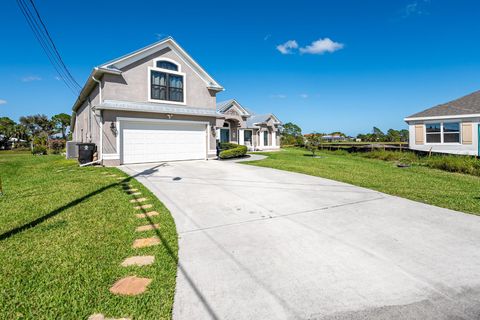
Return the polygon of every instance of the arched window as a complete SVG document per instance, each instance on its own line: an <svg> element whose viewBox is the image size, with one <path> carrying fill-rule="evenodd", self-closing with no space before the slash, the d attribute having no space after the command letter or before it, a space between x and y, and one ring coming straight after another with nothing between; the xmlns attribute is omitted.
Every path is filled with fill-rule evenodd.
<svg viewBox="0 0 480 320"><path fill-rule="evenodd" d="M185 74L180 72L181 67L174 61L170 61L168 58L154 60L155 67L150 69L150 100L169 101L176 103L185 103L185 97L184 86Z"/></svg>
<svg viewBox="0 0 480 320"><path fill-rule="evenodd" d="M228 122L224 122L223 127L225 128L229 128L230 126Z"/></svg>
<svg viewBox="0 0 480 320"><path fill-rule="evenodd" d="M178 65L177 65L172 62L163 60L158 60L156 63L156 67L159 68L176 71L180 71L178 69Z"/></svg>

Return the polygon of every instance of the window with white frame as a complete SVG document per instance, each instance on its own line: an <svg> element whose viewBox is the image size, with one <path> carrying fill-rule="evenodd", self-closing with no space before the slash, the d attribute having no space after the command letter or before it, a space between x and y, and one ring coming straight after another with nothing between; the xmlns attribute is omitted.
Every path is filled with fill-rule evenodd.
<svg viewBox="0 0 480 320"><path fill-rule="evenodd" d="M428 143L460 143L460 122L439 122L435 123L425 123L426 141Z"/></svg>
<svg viewBox="0 0 480 320"><path fill-rule="evenodd" d="M156 67L150 69L150 99L152 100L169 101L182 103L184 100L184 74L178 72L179 66L170 61L162 60L158 60L155 65Z"/></svg>

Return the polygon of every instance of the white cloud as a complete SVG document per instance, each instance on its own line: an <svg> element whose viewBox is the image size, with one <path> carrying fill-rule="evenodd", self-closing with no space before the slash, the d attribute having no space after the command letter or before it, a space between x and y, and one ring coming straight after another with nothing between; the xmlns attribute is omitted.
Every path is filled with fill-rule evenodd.
<svg viewBox="0 0 480 320"><path fill-rule="evenodd" d="M310 96L308 94L304 93L299 95L301 96L300 97L304 99L308 98Z"/></svg>
<svg viewBox="0 0 480 320"><path fill-rule="evenodd" d="M266 36L265 34L264 41L268 40L271 36L271 34L267 34Z"/></svg>
<svg viewBox="0 0 480 320"><path fill-rule="evenodd" d="M341 49L344 47L344 44L333 41L329 38L323 38L325 39L320 39L313 42L309 45L301 48L299 49L301 53L310 54L323 54L327 52L332 53Z"/></svg>
<svg viewBox="0 0 480 320"><path fill-rule="evenodd" d="M2 99L0 99L0 105L7 104L7 101Z"/></svg>
<svg viewBox="0 0 480 320"><path fill-rule="evenodd" d="M21 78L21 81L24 82L38 81L42 80L42 78L38 76L34 75L29 75L31 76L26 76Z"/></svg>
<svg viewBox="0 0 480 320"><path fill-rule="evenodd" d="M294 49L298 48L298 43L294 40L289 40L283 44L277 45L276 49L283 54L290 54L292 53L292 49Z"/></svg>
<svg viewBox="0 0 480 320"><path fill-rule="evenodd" d="M60 81L61 79L61 77L57 76L54 77L55 80Z"/></svg>
<svg viewBox="0 0 480 320"><path fill-rule="evenodd" d="M283 99L287 98L287 95L283 94L274 94L270 96L272 98Z"/></svg>
<svg viewBox="0 0 480 320"><path fill-rule="evenodd" d="M429 13L427 7L427 6L430 2L430 0L418 0L413 2L406 5L404 9L403 17L406 18L412 16L428 15Z"/></svg>
<svg viewBox="0 0 480 320"><path fill-rule="evenodd" d="M155 38L156 36L157 40L161 40L161 39L165 38L165 35L161 33L155 33Z"/></svg>

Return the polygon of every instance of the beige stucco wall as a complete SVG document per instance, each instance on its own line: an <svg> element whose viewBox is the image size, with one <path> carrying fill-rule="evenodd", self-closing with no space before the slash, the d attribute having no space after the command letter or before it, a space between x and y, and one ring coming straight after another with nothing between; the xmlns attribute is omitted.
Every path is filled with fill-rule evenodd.
<svg viewBox="0 0 480 320"><path fill-rule="evenodd" d="M100 117L96 115L91 108L99 103L98 88L95 88L79 109L77 110L74 130L72 136L73 141L82 142L91 142L99 144L100 130Z"/></svg>
<svg viewBox="0 0 480 320"><path fill-rule="evenodd" d="M103 113L104 124L103 129L103 150L104 154L114 154L118 153L116 144L118 132L115 134L111 128L111 123L116 122L118 117L133 118L162 119L169 120L166 114L138 112L120 111L104 110ZM214 126L216 122L216 118L212 117L186 116L180 115L173 115L172 120L197 121L208 122L212 126ZM209 136L210 138L210 153L214 153L216 146L215 137L210 130Z"/></svg>
<svg viewBox="0 0 480 320"><path fill-rule="evenodd" d="M147 67L155 67L153 60L162 57L172 59L180 65L181 72L185 73L184 88L186 95L186 105L193 107L215 109L216 105L215 93L208 90L206 83L185 63L170 48L166 48L122 69L122 75L117 75L105 74L103 78L103 100L120 100L138 102L149 102L149 87L148 83L150 75Z"/></svg>

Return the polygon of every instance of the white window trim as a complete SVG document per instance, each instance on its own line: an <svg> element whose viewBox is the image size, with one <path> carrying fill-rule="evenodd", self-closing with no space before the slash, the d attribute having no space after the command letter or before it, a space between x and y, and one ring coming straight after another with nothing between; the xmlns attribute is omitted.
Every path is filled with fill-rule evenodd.
<svg viewBox="0 0 480 320"><path fill-rule="evenodd" d="M462 145L462 121L454 120L450 120L448 121L429 121L424 123L424 140L426 145L434 145L432 146L439 145ZM459 132L459 142L444 142L444 123L459 123L459 129L458 134ZM428 135L426 127L427 124L431 124L433 123L440 123L440 134L441 142L439 143L431 143L427 142L427 135Z"/></svg>
<svg viewBox="0 0 480 320"><path fill-rule="evenodd" d="M175 72L175 71L176 70L172 70L160 68L157 67L157 62L160 61L166 61L172 63L176 65L178 69L176 72L181 72L181 65L173 59L160 57L153 60L153 68L156 68L164 70L173 71Z"/></svg>
<svg viewBox="0 0 480 320"><path fill-rule="evenodd" d="M166 104L185 105L187 104L186 93L187 89L186 80L186 74L182 72L154 67L149 66L148 69L148 73L147 75L148 79L147 100L150 102ZM152 99L151 96L151 71L155 71L162 72L177 75L183 76L183 102L179 102L167 100ZM161 60L167 60L165 59L158 59Z"/></svg>

